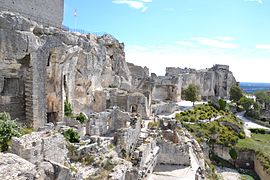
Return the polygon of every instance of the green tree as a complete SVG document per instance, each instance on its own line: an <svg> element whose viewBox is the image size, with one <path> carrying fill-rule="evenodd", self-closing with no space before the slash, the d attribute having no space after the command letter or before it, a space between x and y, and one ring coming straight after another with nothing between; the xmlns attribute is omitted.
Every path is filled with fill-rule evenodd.
<svg viewBox="0 0 270 180"><path fill-rule="evenodd" d="M182 95L182 97L186 100L193 102L193 106L194 106L194 102L198 100L198 93L199 93L198 91L198 87L196 85L192 84L190 84L187 88L183 90Z"/></svg>
<svg viewBox="0 0 270 180"><path fill-rule="evenodd" d="M225 111L226 110L227 102L225 100L221 99L219 99L219 109Z"/></svg>
<svg viewBox="0 0 270 180"><path fill-rule="evenodd" d="M260 104L264 106L266 103L270 103L270 97L267 93L263 91L260 91L255 93L256 99L256 101L260 103Z"/></svg>
<svg viewBox="0 0 270 180"><path fill-rule="evenodd" d="M255 103L253 99L248 98L244 96L239 100L239 104L242 105L246 112L249 112L253 107Z"/></svg>
<svg viewBox="0 0 270 180"><path fill-rule="evenodd" d="M9 143L12 137L18 137L22 135L22 128L16 124L15 120L11 120L11 118L9 114L4 112L5 113L0 113L0 150L3 151L7 151L9 146Z"/></svg>
<svg viewBox="0 0 270 180"><path fill-rule="evenodd" d="M238 102L241 98L242 96L243 98L243 92L241 88L239 86L235 85L231 87L230 92L230 100L235 101L233 102Z"/></svg>
<svg viewBox="0 0 270 180"><path fill-rule="evenodd" d="M80 141L80 137L78 133L78 132L71 128L63 132L63 135L66 139L67 140L72 143L79 143Z"/></svg>

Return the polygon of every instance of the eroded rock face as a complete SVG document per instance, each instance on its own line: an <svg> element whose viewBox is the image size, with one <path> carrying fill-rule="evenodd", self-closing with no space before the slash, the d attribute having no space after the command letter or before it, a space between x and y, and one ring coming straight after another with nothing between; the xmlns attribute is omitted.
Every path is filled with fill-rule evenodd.
<svg viewBox="0 0 270 180"><path fill-rule="evenodd" d="M207 99L211 97L225 97L229 96L229 92L231 87L236 84L236 80L231 71L229 71L229 66L225 65L214 65L212 68L200 70L191 69L171 68L166 68L166 76L173 77L177 77L179 78L181 83L181 87L184 88L188 87L189 84L194 84L199 87L201 97L204 99Z"/></svg>
<svg viewBox="0 0 270 180"><path fill-rule="evenodd" d="M37 175L36 166L33 164L18 156L14 154L6 153L7 154L1 153L0 154L0 161L1 159L0 168L0 179L3 180L31 180L35 179L36 175Z"/></svg>
<svg viewBox="0 0 270 180"><path fill-rule="evenodd" d="M11 113L14 118L27 119L30 126L37 128L45 124L47 117L49 122L59 121L63 115L63 103L66 98L73 106L75 112L91 112L98 108L102 102L97 104L95 91L110 87L115 87L122 89L129 90L131 85L131 78L129 69L125 61L124 44L120 43L110 35L104 35L100 37L93 35L82 35L74 33L70 33L56 28L45 28L19 15L5 12L0 12L0 53L0 108ZM18 109L20 113L12 112L11 104L13 104L13 109Z"/></svg>

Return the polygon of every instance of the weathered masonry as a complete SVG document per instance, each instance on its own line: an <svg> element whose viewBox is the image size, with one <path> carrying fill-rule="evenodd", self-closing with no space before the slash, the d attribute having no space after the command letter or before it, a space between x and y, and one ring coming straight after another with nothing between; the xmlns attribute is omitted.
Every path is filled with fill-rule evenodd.
<svg viewBox="0 0 270 180"><path fill-rule="evenodd" d="M0 0L0 10L15 12L19 13L31 20L35 21L44 25L46 25L58 27L62 27L63 18L64 10L64 0Z"/></svg>

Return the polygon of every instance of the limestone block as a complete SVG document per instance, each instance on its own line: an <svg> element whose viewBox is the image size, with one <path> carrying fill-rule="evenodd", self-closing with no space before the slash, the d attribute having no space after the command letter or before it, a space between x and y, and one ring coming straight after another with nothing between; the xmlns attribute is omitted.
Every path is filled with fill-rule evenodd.
<svg viewBox="0 0 270 180"><path fill-rule="evenodd" d="M22 136L23 137L18 138L14 138L12 139L11 148L11 152L18 155L23 158L31 162L32 163L36 163L40 162L44 160L49 160L62 164L64 164L67 154L66 142L63 136L60 134L56 132L52 131L44 131L40 132L34 132L30 134Z"/></svg>
<svg viewBox="0 0 270 180"><path fill-rule="evenodd" d="M18 156L17 155L8 153L4 154L5 153L0 153L0 161L1 159L0 168L0 179L3 180L34 180L37 174L36 167L35 165Z"/></svg>

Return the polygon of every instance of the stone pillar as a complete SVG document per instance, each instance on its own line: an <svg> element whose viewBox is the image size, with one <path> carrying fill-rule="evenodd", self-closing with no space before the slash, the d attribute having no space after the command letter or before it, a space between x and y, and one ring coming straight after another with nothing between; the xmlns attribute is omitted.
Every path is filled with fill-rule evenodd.
<svg viewBox="0 0 270 180"><path fill-rule="evenodd" d="M48 56L45 52L43 52L41 48L38 51L32 54L31 55L32 76L32 97L29 98L29 101L32 105L32 125L34 129L38 129L39 127L44 126L47 121L47 116L46 103L47 105L46 98L46 67ZM31 120L30 118L29 121Z"/></svg>

